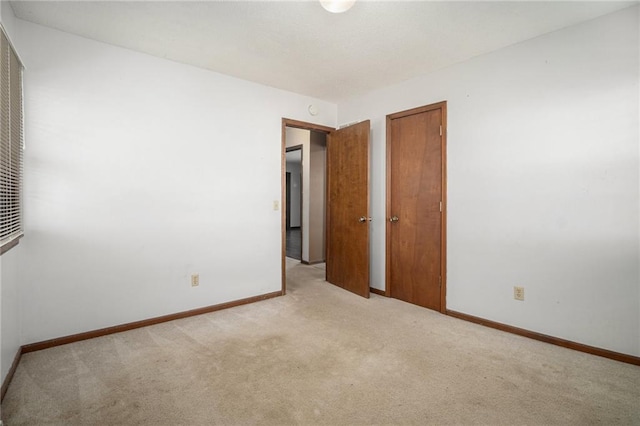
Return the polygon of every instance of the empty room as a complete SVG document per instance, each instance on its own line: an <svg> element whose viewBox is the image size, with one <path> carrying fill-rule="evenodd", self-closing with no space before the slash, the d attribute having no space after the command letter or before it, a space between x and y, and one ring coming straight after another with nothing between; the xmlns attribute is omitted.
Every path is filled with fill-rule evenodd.
<svg viewBox="0 0 640 426"><path fill-rule="evenodd" d="M1 425L292 424L358 425L433 424L640 424L640 6L638 1L379 1L357 0L253 1L0 1L0 317Z"/></svg>

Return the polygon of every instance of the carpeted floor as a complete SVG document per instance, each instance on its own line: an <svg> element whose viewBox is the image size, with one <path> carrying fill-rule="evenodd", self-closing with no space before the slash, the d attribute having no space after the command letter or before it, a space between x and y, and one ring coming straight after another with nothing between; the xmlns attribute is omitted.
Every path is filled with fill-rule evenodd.
<svg viewBox="0 0 640 426"><path fill-rule="evenodd" d="M96 425L323 424L327 425L378 424L456 424L517 425L563 424L584 425L640 424L640 367L580 353L472 324L402 302L374 295L367 301L324 282L322 269L288 262L288 296L24 355L2 405L5 425Z"/></svg>

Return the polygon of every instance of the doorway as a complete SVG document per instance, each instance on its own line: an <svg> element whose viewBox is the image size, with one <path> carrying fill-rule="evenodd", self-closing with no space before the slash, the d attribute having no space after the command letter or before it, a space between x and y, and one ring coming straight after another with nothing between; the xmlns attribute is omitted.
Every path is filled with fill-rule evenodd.
<svg viewBox="0 0 640 426"><path fill-rule="evenodd" d="M287 190L286 159L287 145L295 144L294 135L306 131L310 142L309 149L303 148L302 170L305 171L305 163L316 164L305 160L304 151L311 153L315 150L323 152L315 158L321 159L326 171L322 172L323 181L321 185L309 178L309 185L303 176L303 211L310 197L306 196L309 190L322 194L316 207L315 217L321 217L324 228L314 227L312 231L307 231L308 223L310 226L315 215L303 213L302 222L303 247L302 254L302 263L316 263L315 259L326 260L325 276L328 282L365 297L369 297L369 188L368 184L369 164L369 140L370 122L366 121L336 130L329 127L282 118L282 191L283 205L287 206ZM287 261L286 252L287 208L282 210L282 294L286 294L286 279ZM318 237L315 242L322 242L314 250L309 243L315 233ZM311 143L312 139L322 140L320 144Z"/></svg>
<svg viewBox="0 0 640 426"><path fill-rule="evenodd" d="M391 297L441 312L446 312L446 101L397 113L387 116L387 212L386 233L386 293Z"/></svg>
<svg viewBox="0 0 640 426"><path fill-rule="evenodd" d="M306 129L295 128L286 126L285 134L286 170L289 174L291 184L284 203L285 209L291 213L287 217L288 226L287 245L288 251L292 252L291 247L296 244L300 245L300 254L296 256L288 256L298 260L305 264L313 265L325 262L325 238L326 170L326 149L327 133ZM296 240L301 235L301 241Z"/></svg>
<svg viewBox="0 0 640 426"><path fill-rule="evenodd" d="M302 260L302 199L303 195L302 180L302 169L303 147L302 145L295 146L286 148L286 194L285 205L286 227L286 257L300 261Z"/></svg>

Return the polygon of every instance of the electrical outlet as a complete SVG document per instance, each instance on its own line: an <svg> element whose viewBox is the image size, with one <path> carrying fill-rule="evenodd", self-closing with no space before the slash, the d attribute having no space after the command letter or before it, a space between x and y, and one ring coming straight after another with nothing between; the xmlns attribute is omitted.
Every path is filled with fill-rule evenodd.
<svg viewBox="0 0 640 426"><path fill-rule="evenodd" d="M514 298L515 300L524 301L524 287L514 286Z"/></svg>
<svg viewBox="0 0 640 426"><path fill-rule="evenodd" d="M199 285L199 274L192 274L191 277L191 286L194 287Z"/></svg>

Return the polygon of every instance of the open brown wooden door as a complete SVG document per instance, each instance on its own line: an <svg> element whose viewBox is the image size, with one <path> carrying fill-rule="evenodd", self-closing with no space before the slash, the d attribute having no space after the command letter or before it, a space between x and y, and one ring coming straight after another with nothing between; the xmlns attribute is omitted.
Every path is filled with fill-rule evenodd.
<svg viewBox="0 0 640 426"><path fill-rule="evenodd" d="M364 297L369 298L369 152L369 141L370 123L369 120L331 132L327 140L327 203L326 280L331 283Z"/></svg>

